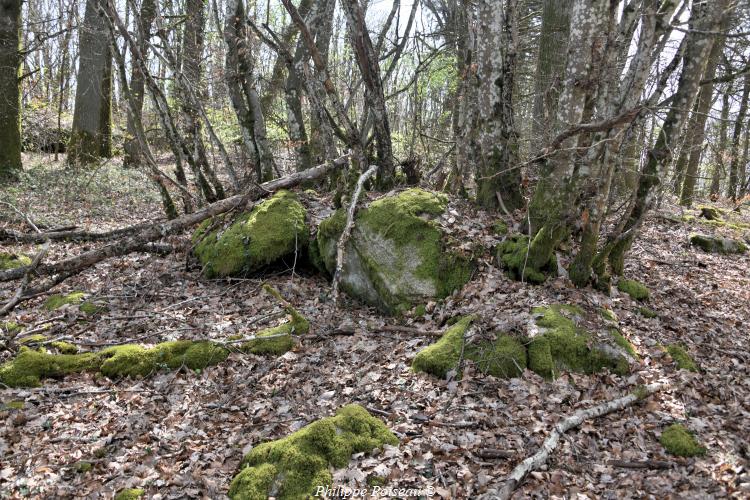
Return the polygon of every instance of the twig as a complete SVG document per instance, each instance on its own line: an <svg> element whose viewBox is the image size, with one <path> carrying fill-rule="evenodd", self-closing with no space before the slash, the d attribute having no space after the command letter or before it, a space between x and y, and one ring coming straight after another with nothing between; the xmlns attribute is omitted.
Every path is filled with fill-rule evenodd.
<svg viewBox="0 0 750 500"><path fill-rule="evenodd" d="M610 460L606 463L614 467L637 469L667 469L671 468L673 464L670 462L656 460L634 461Z"/></svg>

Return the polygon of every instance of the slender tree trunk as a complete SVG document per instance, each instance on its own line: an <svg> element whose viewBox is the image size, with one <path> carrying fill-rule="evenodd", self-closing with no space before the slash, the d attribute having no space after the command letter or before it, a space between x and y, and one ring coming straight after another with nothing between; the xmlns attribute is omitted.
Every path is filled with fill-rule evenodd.
<svg viewBox="0 0 750 500"><path fill-rule="evenodd" d="M21 16L22 4L21 0L0 0L0 144L0 181L13 180L22 169L21 152L22 147L21 134L20 72L22 59L19 50L21 39Z"/></svg>
<svg viewBox="0 0 750 500"><path fill-rule="evenodd" d="M712 197L718 196L720 188L721 179L726 175L726 160L727 142L728 138L727 133L727 128L729 120L729 113L731 105L730 100L732 93L732 85L730 81L722 95L722 109L719 127L719 142L716 154L716 164L712 176L710 188L709 192Z"/></svg>
<svg viewBox="0 0 750 500"><path fill-rule="evenodd" d="M748 102L748 98L750 94L750 73L747 73L744 78L742 95L737 117L734 128L731 147L729 176L727 188L727 197L733 201L737 200L739 173L740 166L744 170L746 165L740 165L740 144L742 136L743 127L747 113Z"/></svg>
<svg viewBox="0 0 750 500"><path fill-rule="evenodd" d="M112 124L111 118L112 78L112 62L105 21L97 14L97 5L103 0L87 0L84 20L79 32L79 64L73 123L67 158L69 164L94 162L101 158L107 158L112 156L111 142Z"/></svg>

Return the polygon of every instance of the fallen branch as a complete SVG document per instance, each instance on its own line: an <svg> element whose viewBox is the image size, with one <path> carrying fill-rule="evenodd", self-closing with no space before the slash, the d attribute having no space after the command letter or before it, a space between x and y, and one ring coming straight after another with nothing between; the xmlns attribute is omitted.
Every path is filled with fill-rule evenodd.
<svg viewBox="0 0 750 500"><path fill-rule="evenodd" d="M528 474L546 463L550 455L555 449L564 433L581 425L584 421L606 415L613 412L621 410L650 395L665 389L668 385L655 383L643 387L626 396L600 404L596 406L578 411L566 417L555 426L550 434L545 440L540 450L535 454L519 463L507 478L502 488L498 491L489 492L483 497L504 500L510 498L514 491Z"/></svg>
<svg viewBox="0 0 750 500"><path fill-rule="evenodd" d="M634 469L667 469L671 468L673 464L670 462L656 460L634 461L610 460L607 464L614 467Z"/></svg>
<svg viewBox="0 0 750 500"><path fill-rule="evenodd" d="M27 266L21 284L14 295L0 310L0 317L5 315L16 307L21 302L22 302L26 293L31 279L31 275L40 264L48 252L50 244L48 240L34 258L31 264Z"/></svg>
<svg viewBox="0 0 750 500"><path fill-rule="evenodd" d="M338 304L338 287L343 266L344 260L345 247L349 240L354 226L354 218L357 204L365 182L371 177L377 173L378 165L372 165L358 179L357 184L347 211L347 217L346 224L338 241L337 246L336 266L332 284L334 305Z"/></svg>

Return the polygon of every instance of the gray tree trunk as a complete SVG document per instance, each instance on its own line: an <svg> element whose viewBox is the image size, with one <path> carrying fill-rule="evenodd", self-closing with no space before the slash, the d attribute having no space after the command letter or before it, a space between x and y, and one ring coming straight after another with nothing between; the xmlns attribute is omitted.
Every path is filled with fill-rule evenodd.
<svg viewBox="0 0 750 500"><path fill-rule="evenodd" d="M21 35L21 14L22 4L21 0L0 0L0 144L0 181L11 180L15 178L22 169L21 154L22 145L21 140L20 82L19 78L22 59L19 50Z"/></svg>

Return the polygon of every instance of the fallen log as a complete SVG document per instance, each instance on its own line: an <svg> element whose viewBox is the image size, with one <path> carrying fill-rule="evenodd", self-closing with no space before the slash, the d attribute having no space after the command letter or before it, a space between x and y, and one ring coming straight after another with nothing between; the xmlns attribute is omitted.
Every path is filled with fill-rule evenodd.
<svg viewBox="0 0 750 500"><path fill-rule="evenodd" d="M38 266L34 271L34 275L49 275L63 273L76 273L108 258L125 255L140 250L147 244L172 234L178 233L207 219L238 208L250 208L253 202L280 189L293 187L303 182L319 179L331 171L342 167L348 163L349 155L347 154L332 161L301 172L297 172L259 185L255 185L246 192L215 202L195 212L183 215L170 221L155 223L141 227L133 233L128 233L127 228L123 229L125 236L115 240L102 247L88 251L74 257L53 263ZM31 266L24 266L0 272L0 282L22 279Z"/></svg>
<svg viewBox="0 0 750 500"><path fill-rule="evenodd" d="M628 407L650 395L667 388L666 384L653 383L642 387L632 393L620 398L602 403L593 407L580 410L566 417L556 424L538 452L524 460L516 466L499 490L489 491L481 498L496 500L505 500L510 498L514 491L528 474L545 464L563 436L566 432L581 425L584 421L602 416Z"/></svg>

